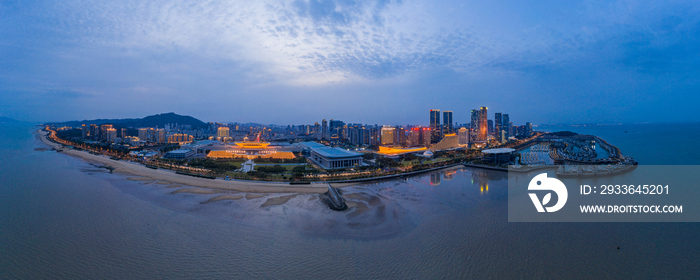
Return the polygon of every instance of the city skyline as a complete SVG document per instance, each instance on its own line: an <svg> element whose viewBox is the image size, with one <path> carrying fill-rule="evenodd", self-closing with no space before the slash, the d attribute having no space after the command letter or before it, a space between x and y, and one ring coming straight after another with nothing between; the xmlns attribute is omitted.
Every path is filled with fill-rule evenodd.
<svg viewBox="0 0 700 280"><path fill-rule="evenodd" d="M693 105L700 102L700 84L696 78L700 66L700 40L697 35L700 11L695 2L613 1L577 1L542 5L532 2L495 3L396 1L296 1L201 3L189 4L167 1L140 4L132 2L102 3L27 1L0 4L0 55L3 65L0 69L0 108L6 117L37 122L141 116L159 112L176 112L209 120L267 123L311 123L329 116L366 123L422 123L425 108L449 108L455 112L454 121L463 122L469 109L485 105L536 123L615 123L700 121Z"/></svg>

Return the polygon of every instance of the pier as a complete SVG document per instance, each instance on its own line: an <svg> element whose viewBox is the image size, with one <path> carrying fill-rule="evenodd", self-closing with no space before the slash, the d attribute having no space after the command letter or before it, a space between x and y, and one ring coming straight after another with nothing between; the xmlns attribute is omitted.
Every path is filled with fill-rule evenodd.
<svg viewBox="0 0 700 280"><path fill-rule="evenodd" d="M344 199L340 193L340 191L329 184L328 185L328 193L327 191L328 198L327 202L329 207L334 210L338 211L342 211L347 209L347 206Z"/></svg>

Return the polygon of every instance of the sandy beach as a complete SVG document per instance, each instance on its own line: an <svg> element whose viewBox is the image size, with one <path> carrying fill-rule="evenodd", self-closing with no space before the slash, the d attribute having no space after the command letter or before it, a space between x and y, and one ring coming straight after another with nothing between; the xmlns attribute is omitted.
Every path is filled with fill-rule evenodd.
<svg viewBox="0 0 700 280"><path fill-rule="evenodd" d="M221 179L207 179L177 174L171 171L159 169L151 169L139 164L120 160L116 161L101 155L93 155L88 152L71 149L65 149L60 145L47 140L46 137L47 132L37 130L36 133L41 141L47 145L57 150L62 149L62 153L73 156L78 157L91 162L96 162L114 168L113 172L137 176L142 178L130 178L133 180L155 180L169 183L201 188L234 191L250 193L325 193L328 186L324 183L305 185L290 185L286 183L256 182L228 181ZM356 183L332 183L332 187L343 187L354 185Z"/></svg>

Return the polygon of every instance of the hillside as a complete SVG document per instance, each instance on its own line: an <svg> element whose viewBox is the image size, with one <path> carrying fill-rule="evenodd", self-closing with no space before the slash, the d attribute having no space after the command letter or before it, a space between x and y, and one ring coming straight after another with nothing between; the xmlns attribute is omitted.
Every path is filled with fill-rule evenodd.
<svg viewBox="0 0 700 280"><path fill-rule="evenodd" d="M142 127L156 127L163 128L167 124L172 124L176 123L182 125L189 125L193 128L206 128L207 124L193 117L180 115L173 113L165 113L145 117L138 119L101 119L77 121L72 121L60 123L53 123L54 125L61 126L65 126L78 127L84 124L88 125L93 124L101 125L102 124L112 124L116 127L131 127L135 128Z"/></svg>

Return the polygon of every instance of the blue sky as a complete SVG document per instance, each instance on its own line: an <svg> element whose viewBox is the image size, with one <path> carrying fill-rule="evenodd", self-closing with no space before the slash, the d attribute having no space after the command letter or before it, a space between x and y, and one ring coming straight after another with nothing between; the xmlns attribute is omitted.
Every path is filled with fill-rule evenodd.
<svg viewBox="0 0 700 280"><path fill-rule="evenodd" d="M495 112L509 113L513 123L610 123L700 121L697 108L700 103L700 3L696 1L322 1L125 1L0 1L0 115L31 121L51 121L137 117L166 112L191 115L206 121L229 121L286 124L314 123L324 118L375 124L428 124L428 109L452 110L457 123L468 122L469 110L487 105L490 119Z"/></svg>

